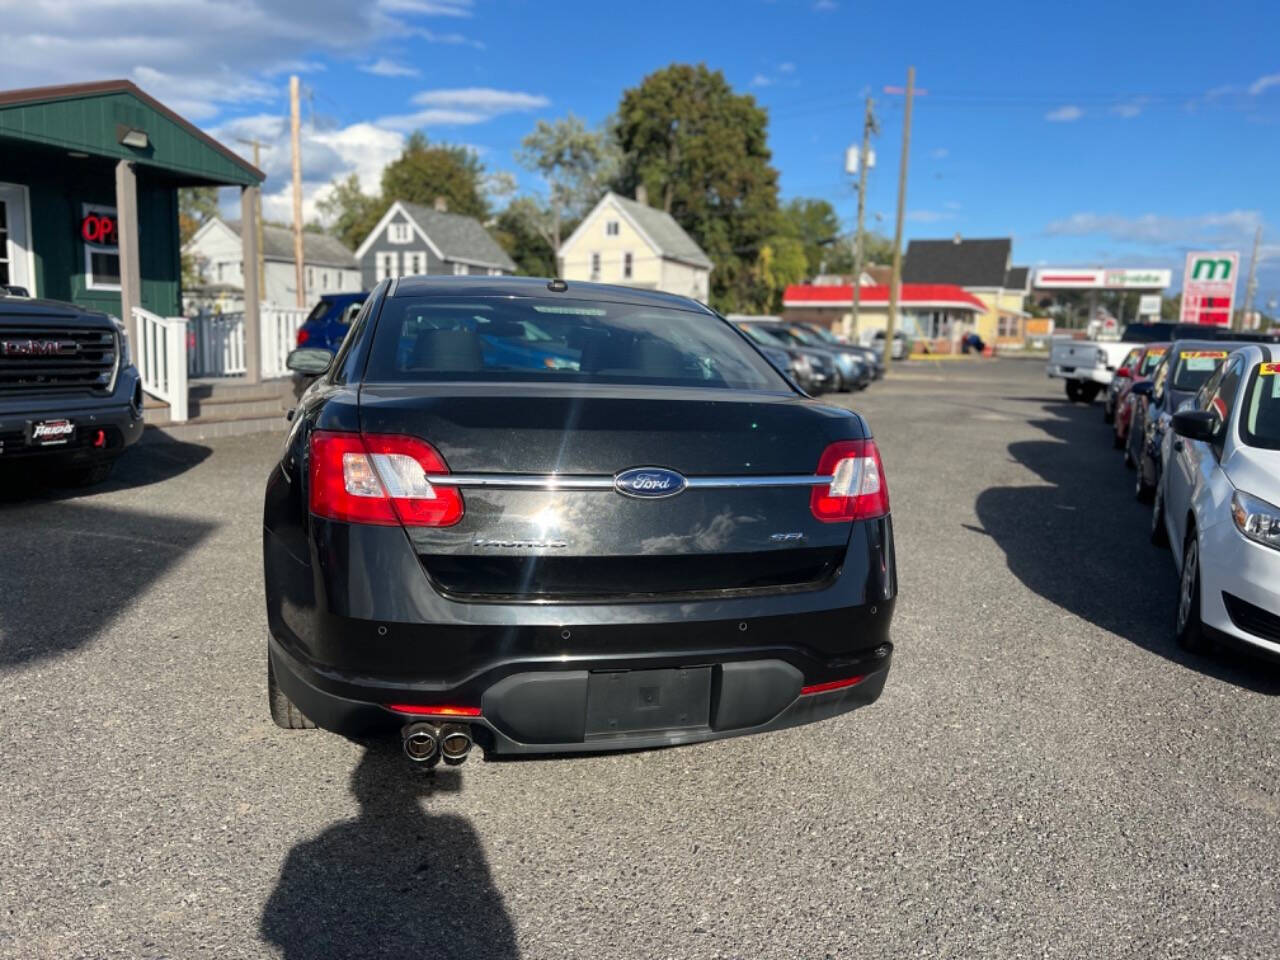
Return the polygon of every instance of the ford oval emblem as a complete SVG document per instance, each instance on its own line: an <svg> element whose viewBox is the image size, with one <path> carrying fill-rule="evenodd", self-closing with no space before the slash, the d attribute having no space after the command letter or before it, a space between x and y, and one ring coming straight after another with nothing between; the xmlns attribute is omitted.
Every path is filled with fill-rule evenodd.
<svg viewBox="0 0 1280 960"><path fill-rule="evenodd" d="M678 472L658 467L643 467L626 470L616 475L614 481L615 489L620 493L630 497L651 499L669 497L680 493L687 487L687 479Z"/></svg>

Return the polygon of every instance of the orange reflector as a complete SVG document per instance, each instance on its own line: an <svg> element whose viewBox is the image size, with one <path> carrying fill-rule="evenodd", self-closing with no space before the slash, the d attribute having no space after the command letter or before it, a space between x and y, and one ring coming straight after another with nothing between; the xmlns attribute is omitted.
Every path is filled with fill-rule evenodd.
<svg viewBox="0 0 1280 960"><path fill-rule="evenodd" d="M481 715L481 711L479 707L451 705L387 704L387 709L396 712L415 715L436 716L477 717Z"/></svg>
<svg viewBox="0 0 1280 960"><path fill-rule="evenodd" d="M802 687L801 694L807 695L832 691L853 686L861 682L865 678L861 674L848 678L806 686Z"/></svg>

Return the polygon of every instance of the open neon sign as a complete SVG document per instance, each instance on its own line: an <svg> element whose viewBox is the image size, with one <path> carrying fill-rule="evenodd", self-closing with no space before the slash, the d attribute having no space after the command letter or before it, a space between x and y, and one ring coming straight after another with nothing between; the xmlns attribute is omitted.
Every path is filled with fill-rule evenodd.
<svg viewBox="0 0 1280 960"><path fill-rule="evenodd" d="M86 243L104 246L113 246L117 244L117 233L118 227L116 217L108 214L89 213L83 217L80 227L81 236Z"/></svg>

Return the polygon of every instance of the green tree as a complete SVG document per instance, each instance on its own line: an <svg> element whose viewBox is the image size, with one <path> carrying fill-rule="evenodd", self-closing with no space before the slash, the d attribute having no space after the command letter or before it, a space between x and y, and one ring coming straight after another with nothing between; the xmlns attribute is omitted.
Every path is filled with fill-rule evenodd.
<svg viewBox="0 0 1280 960"><path fill-rule="evenodd" d="M431 145L420 131L411 135L401 156L384 168L381 181L383 208L398 200L429 206L440 196L447 201L449 211L478 218L483 221L488 219L490 212L483 187L484 169L473 151L465 147L445 144Z"/></svg>
<svg viewBox="0 0 1280 960"><path fill-rule="evenodd" d="M342 241L348 248L355 250L377 223L389 206L382 198L368 195L361 190L357 176L353 173L344 179L335 180L326 196L317 200L316 209L328 226L328 231Z"/></svg>
<svg viewBox="0 0 1280 960"><path fill-rule="evenodd" d="M781 309L783 292L788 285L802 282L808 274L808 265L804 246L797 238L786 236L775 236L763 245L757 258L752 274L756 287L766 299L763 307L774 313Z"/></svg>
<svg viewBox="0 0 1280 960"><path fill-rule="evenodd" d="M196 187L178 189L178 217L180 240L180 246L185 246L205 222L218 215L218 192L216 187ZM184 253L181 256L181 286L185 289L190 289L203 282L194 256Z"/></svg>
<svg viewBox="0 0 1280 960"><path fill-rule="evenodd" d="M523 140L516 157L526 169L541 174L548 186L548 203L545 210L525 205L518 210L529 217L529 226L543 236L554 251L560 248L565 220L579 219L598 201L617 172L620 156L617 146L605 130L589 130L581 119L571 113L565 118L550 122L543 120Z"/></svg>
<svg viewBox="0 0 1280 960"><path fill-rule="evenodd" d="M794 198L784 205L781 211L780 234L797 240L802 246L807 267L807 275L811 277L823 272L833 272L827 268L840 241L839 228L839 219L833 206L826 200L806 198Z"/></svg>
<svg viewBox="0 0 1280 960"><path fill-rule="evenodd" d="M516 263L521 275L551 277L557 276L556 259L556 248L552 247L543 233L531 224L542 213L536 202L531 197L519 197L497 216L492 232L496 240Z"/></svg>
<svg viewBox="0 0 1280 960"><path fill-rule="evenodd" d="M622 153L622 165L615 183L619 192L632 197L639 185L696 240L716 265L711 276L711 303L725 311L764 309L773 298L758 263L765 243L778 232L777 176L767 144L767 116L751 96L735 94L722 73L698 66L675 64L646 77L639 86L624 91L616 119L615 138Z"/></svg>

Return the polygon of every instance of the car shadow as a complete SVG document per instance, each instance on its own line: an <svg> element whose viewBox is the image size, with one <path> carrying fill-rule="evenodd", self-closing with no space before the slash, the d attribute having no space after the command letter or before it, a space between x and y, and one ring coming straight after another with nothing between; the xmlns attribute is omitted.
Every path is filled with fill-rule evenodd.
<svg viewBox="0 0 1280 960"><path fill-rule="evenodd" d="M89 502L38 503L0 512L0 579L5 591L0 607L0 671L64 653L88 643L147 591L148 587L218 527L212 522L156 514Z"/></svg>
<svg viewBox="0 0 1280 960"><path fill-rule="evenodd" d="M1027 587L1063 609L1174 663L1257 692L1280 696L1280 667L1228 649L1202 658L1178 649L1172 634L1178 580L1169 553L1149 543L1151 508L1138 503L1133 496L1132 475L1124 471L1096 407L1041 399L1046 418L1029 421L1048 435L1048 439L1013 442L1007 448L1011 460L1028 468L1045 481L1045 485L988 488L978 496L975 506L982 532L992 537L1004 552L1010 569Z"/></svg>
<svg viewBox="0 0 1280 960"><path fill-rule="evenodd" d="M148 428L140 441L121 455L107 480L87 487L59 486L57 467L41 465L37 460L14 461L0 464L0 507L32 501L73 499L88 495L147 486L177 477L203 462L213 452L208 446L176 440L153 428Z"/></svg>
<svg viewBox="0 0 1280 960"><path fill-rule="evenodd" d="M461 790L459 771L442 766L431 772L412 768L397 749L380 742L369 744L351 777L351 789L360 806L358 818L334 825L291 849L262 914L259 934L288 960L337 960L341 958L515 958L519 956L512 922L491 877L479 838L467 819L454 815L434 815L423 809L434 794Z"/></svg>

